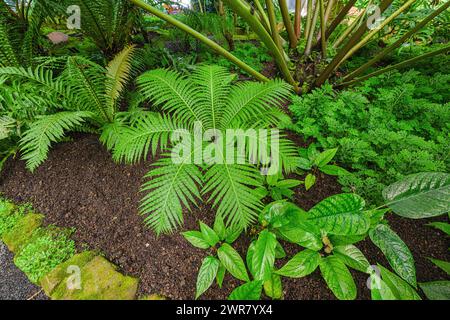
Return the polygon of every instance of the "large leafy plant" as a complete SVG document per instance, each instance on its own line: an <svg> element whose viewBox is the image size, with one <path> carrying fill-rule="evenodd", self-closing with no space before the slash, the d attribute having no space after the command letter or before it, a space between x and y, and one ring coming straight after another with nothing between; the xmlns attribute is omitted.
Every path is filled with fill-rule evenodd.
<svg viewBox="0 0 450 320"><path fill-rule="evenodd" d="M7 93L0 100L0 143L7 139L15 141L19 144L11 147L14 152L20 149L23 159L27 161L27 167L31 170L35 170L46 158L51 144L62 140L68 131L98 131L103 132L101 139L105 144L110 145L114 135L114 129L120 118L118 110L123 91L133 70L132 59L135 48L131 46L126 48L121 52L105 67L101 66L81 57L68 57L61 72L55 76L55 70L46 63L41 64L34 68L14 67L8 67L0 68L0 91ZM49 59L54 66L59 64L60 59ZM6 150L6 156L12 152Z"/></svg>
<svg viewBox="0 0 450 320"><path fill-rule="evenodd" d="M348 268L367 273L371 279L372 298L385 300L400 299L421 299L413 288L417 288L414 261L411 253L406 245L384 220L384 215L391 210L398 214L416 216L419 212L423 216L434 216L450 211L449 202L450 175L442 173L425 173L410 176L388 187L384 193L386 205L375 209L365 209L365 201L356 194L340 194L326 198L307 212L293 204L285 201L277 201L268 205L259 215L259 224L255 229L259 231L247 250L246 264L253 281L248 276L242 277L235 274L236 269L247 272L237 252L234 259L227 261L231 266L224 266L232 275L247 283L236 289L240 292L239 299L258 299L263 287L267 296L278 299L282 297L282 286L281 277L299 278L309 275L318 268L331 291L340 299L355 299L357 295L356 285ZM395 274L379 264L376 269L354 244L368 237L382 251ZM204 249L209 248L208 239L214 237L214 245L220 241L222 229L215 227L214 230L202 224L200 232L192 231L184 233L185 238L196 246ZM197 291L197 297L211 285L215 277L222 279L224 271L218 272L224 261L218 261L215 269L203 267L198 276L198 284L202 284L201 289ZM277 268L275 262L277 258L282 258L286 255L282 247L283 240L304 247L281 267ZM420 286L436 294L436 287L440 288L441 297L443 292L448 293L448 283L439 282L431 285L427 284ZM442 262L438 262L444 269L449 267Z"/></svg>
<svg viewBox="0 0 450 320"><path fill-rule="evenodd" d="M254 189L263 186L263 177L256 163L233 161L226 161L225 143L221 144L221 138L210 133L225 133L227 129L249 129L268 128L277 124L287 116L279 110L280 103L289 95L289 86L282 81L276 80L265 83L246 82L232 85L233 77L221 66L201 66L188 78L176 72L167 70L154 70L141 75L137 81L142 95L160 109L162 113L148 113L139 119L131 126L120 131L113 153L115 159L133 163L145 158L150 154L155 155L158 149L163 150L163 157L153 164L153 168L146 175L142 190L145 194L141 202L140 211L145 217L145 222L158 233L171 231L183 223L183 206L188 207L204 196L225 220L227 224L244 228L254 221L258 210L262 208L261 193ZM285 171L292 171L297 163L297 151L291 142L281 137L279 141L279 160ZM177 162L172 161L173 148L181 138L175 138L171 135L181 129L184 131L182 141L194 141L200 134L200 140L206 132L211 134L204 142L193 143ZM205 154L213 147L214 161L194 161L194 154ZM248 154L253 154L248 144L244 144ZM232 142L228 147L237 148Z"/></svg>

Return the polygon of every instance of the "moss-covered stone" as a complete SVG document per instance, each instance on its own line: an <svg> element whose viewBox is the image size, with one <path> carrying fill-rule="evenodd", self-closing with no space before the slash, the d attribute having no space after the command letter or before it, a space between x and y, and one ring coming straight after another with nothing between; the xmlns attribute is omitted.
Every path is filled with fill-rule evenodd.
<svg viewBox="0 0 450 320"><path fill-rule="evenodd" d="M13 213L15 211L16 207L14 204L8 201L0 199L0 220L2 217L6 217Z"/></svg>
<svg viewBox="0 0 450 320"><path fill-rule="evenodd" d="M135 299L138 285L138 279L123 275L116 271L116 267L101 256L96 256L88 262L80 269L81 273L81 289L69 289L67 283L70 275L60 282L50 295L52 299L59 300L131 300Z"/></svg>
<svg viewBox="0 0 450 320"><path fill-rule="evenodd" d="M68 267L74 266L78 267L80 270L98 254L92 251L86 251L75 255L71 258L65 262L59 265L48 274L40 280L40 284L47 296L51 296L55 288L67 278L70 274L70 268Z"/></svg>
<svg viewBox="0 0 450 320"><path fill-rule="evenodd" d="M24 216L18 220L15 226L10 230L6 232L2 235L2 241L6 244L10 251L17 253L30 241L32 237L34 232L41 226L44 216L39 214L30 213Z"/></svg>
<svg viewBox="0 0 450 320"><path fill-rule="evenodd" d="M163 296L156 294L152 294L150 295L146 295L139 298L139 300L167 300L167 298Z"/></svg>

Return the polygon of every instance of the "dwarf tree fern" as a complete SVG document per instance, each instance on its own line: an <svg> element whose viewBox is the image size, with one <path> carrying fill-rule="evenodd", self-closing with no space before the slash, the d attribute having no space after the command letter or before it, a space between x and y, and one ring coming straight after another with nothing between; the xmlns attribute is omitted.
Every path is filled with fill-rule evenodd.
<svg viewBox="0 0 450 320"><path fill-rule="evenodd" d="M115 122L118 103L121 97L121 93L132 72L132 65L131 60L135 51L134 47L127 47L115 57L106 68L80 57L69 57L63 71L59 76L55 77L52 69L48 69L45 64L40 65L35 68L9 67L0 68L0 77L8 77L8 81L0 82L0 91L8 92L14 96L7 96L3 99L4 110L0 110L0 116L5 115L18 108L17 101L20 101L20 109L27 110L26 115L15 113L14 117L21 120L26 130L20 134L20 148L30 170L34 170L46 159L49 148L52 142L60 141L68 131L79 130L81 125L89 124L100 129ZM109 146L114 145L108 139L114 139L114 135L102 135L102 141Z"/></svg>
<svg viewBox="0 0 450 320"><path fill-rule="evenodd" d="M220 145L216 134L231 129L242 129L243 136L246 129L266 128L278 124L283 117L278 110L282 100L289 96L289 86L284 82L276 80L265 83L245 83L237 85L232 85L232 78L225 68L217 66L201 66L188 78L176 72L167 70L152 70L140 76L137 81L143 95L160 108L162 114L149 113L130 127L121 131L113 152L115 159L133 163L147 157L149 153L155 155L158 149L172 151L154 164L154 168L147 173L142 190L145 194L140 208L147 224L158 233L171 231L183 223L182 209L196 203L201 197L205 197L217 210L217 214L223 216L229 225L245 228L254 220L255 214L262 207L261 196L255 189L263 186L263 177L258 169L251 161L240 163L236 152L231 162L227 161L226 144ZM297 152L290 141L282 138L280 142L280 159L284 168L289 172L296 164ZM200 133L201 137L207 132L212 133L204 142L188 144L181 157L174 161L171 155L180 151L179 139L193 142ZM211 159L197 159L199 153L206 154L212 149ZM231 142L232 149L237 149L235 142ZM252 153L246 144L247 154ZM253 121L256 117L259 121Z"/></svg>

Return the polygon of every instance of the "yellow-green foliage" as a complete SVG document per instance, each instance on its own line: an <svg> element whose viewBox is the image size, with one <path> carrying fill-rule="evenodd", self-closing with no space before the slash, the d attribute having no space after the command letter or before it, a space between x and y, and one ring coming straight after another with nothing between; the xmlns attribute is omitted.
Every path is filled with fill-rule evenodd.
<svg viewBox="0 0 450 320"><path fill-rule="evenodd" d="M2 239L9 249L11 251L15 253L19 253L22 248L30 241L32 237L34 232L41 226L44 216L39 214L30 213L20 218L14 226L10 230L6 232L2 235Z"/></svg>
<svg viewBox="0 0 450 320"><path fill-rule="evenodd" d="M21 216L20 212L17 211L15 205L8 201L0 199L0 236L1 238L2 234L12 229L17 223Z"/></svg>
<svg viewBox="0 0 450 320"><path fill-rule="evenodd" d="M81 289L69 289L67 285L67 279L61 282L53 291L51 298L55 300L131 300L135 299L138 285L138 279L123 275L116 271L116 267L101 256L96 256L81 268Z"/></svg>

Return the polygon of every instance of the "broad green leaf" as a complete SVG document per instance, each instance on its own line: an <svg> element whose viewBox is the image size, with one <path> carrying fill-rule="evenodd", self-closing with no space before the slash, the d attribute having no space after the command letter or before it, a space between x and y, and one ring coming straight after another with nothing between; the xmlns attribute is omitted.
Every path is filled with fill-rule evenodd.
<svg viewBox="0 0 450 320"><path fill-rule="evenodd" d="M326 165L319 168L320 171L328 175L337 176L346 175L350 174L348 171L343 168L340 167L335 165Z"/></svg>
<svg viewBox="0 0 450 320"><path fill-rule="evenodd" d="M387 208L385 209L375 209L364 211L364 215L365 213L369 218L371 227L373 227L377 225L384 219L384 215L391 209Z"/></svg>
<svg viewBox="0 0 450 320"><path fill-rule="evenodd" d="M320 259L320 255L318 252L311 250L307 249L298 253L292 258L280 269L274 272L285 277L298 278L303 277L308 275L315 271L315 270L319 264Z"/></svg>
<svg viewBox="0 0 450 320"><path fill-rule="evenodd" d="M202 222L200 222L200 229L204 240L212 247L216 245L220 240L218 236L215 231L208 226Z"/></svg>
<svg viewBox="0 0 450 320"><path fill-rule="evenodd" d="M280 299L283 297L283 293L281 277L279 275L275 274L272 273L270 277L264 283L264 288L265 294L269 297L273 299Z"/></svg>
<svg viewBox="0 0 450 320"><path fill-rule="evenodd" d="M311 209L308 213L308 220L329 233L337 235L360 235L366 233L370 225L370 220L362 211L365 205L364 200L359 196L355 194L338 194L325 199Z"/></svg>
<svg viewBox="0 0 450 320"><path fill-rule="evenodd" d="M252 261L255 249L256 241L252 241L249 246L247 250L246 260L247 266L249 270L251 275L254 277L255 273L255 270L254 272Z"/></svg>
<svg viewBox="0 0 450 320"><path fill-rule="evenodd" d="M223 280L226 273L226 269L222 263L220 263L218 271L217 270L216 280L219 287L220 288L222 288Z"/></svg>
<svg viewBox="0 0 450 320"><path fill-rule="evenodd" d="M450 211L450 174L446 173L432 172L434 173L421 173L410 175L399 181L387 187L383 191L383 197L388 202L387 205L397 214L404 217L416 219L433 217L444 214Z"/></svg>
<svg viewBox="0 0 450 320"><path fill-rule="evenodd" d="M220 264L219 260L211 256L209 256L204 259L199 271L197 279L196 290L196 299L206 291L210 287L214 280L217 274L218 269Z"/></svg>
<svg viewBox="0 0 450 320"><path fill-rule="evenodd" d="M300 157L298 163L298 167L301 169L306 170L310 170L312 168L312 164L310 160L302 157Z"/></svg>
<svg viewBox="0 0 450 320"><path fill-rule="evenodd" d="M310 173L310 174L307 175L305 179L305 189L308 190L313 187L316 181L316 176Z"/></svg>
<svg viewBox="0 0 450 320"><path fill-rule="evenodd" d="M332 149L330 149L325 151L321 153L316 157L314 161L314 165L321 167L327 165L334 157L335 156L338 149L336 148Z"/></svg>
<svg viewBox="0 0 450 320"><path fill-rule="evenodd" d="M277 259L281 259L285 257L286 257L286 253L283 247L280 242L277 241L277 244L275 250L275 258Z"/></svg>
<svg viewBox="0 0 450 320"><path fill-rule="evenodd" d="M219 238L221 240L225 240L225 239L227 235L225 224L223 219L221 216L217 215L214 223L213 229Z"/></svg>
<svg viewBox="0 0 450 320"><path fill-rule="evenodd" d="M407 246L395 232L390 229L387 225L381 224L370 230L369 235L373 243L383 252L394 271L401 277L413 286L417 287L416 279L416 275L414 261L412 254Z"/></svg>
<svg viewBox="0 0 450 320"><path fill-rule="evenodd" d="M361 251L355 246L350 244L351 245L340 246L336 246L333 250L334 254L339 258L349 267L362 272L367 273L370 267L370 263L369 262Z"/></svg>
<svg viewBox="0 0 450 320"><path fill-rule="evenodd" d="M320 269L323 277L328 286L337 298L341 300L352 300L356 299L357 294L357 290L356 285L353 279L351 274L344 263L338 257L332 256L328 256L328 257L320 259L319 264Z"/></svg>
<svg viewBox="0 0 450 320"><path fill-rule="evenodd" d="M218 256L220 260L228 272L236 278L242 280L246 282L250 281L245 265L241 257L237 251L228 244L224 243L218 250Z"/></svg>
<svg viewBox="0 0 450 320"><path fill-rule="evenodd" d="M449 275L450 275L450 262L445 261L431 258L429 258L430 261Z"/></svg>
<svg viewBox="0 0 450 320"><path fill-rule="evenodd" d="M210 247L210 246L206 240L203 237L202 233L198 231L188 231L182 233L183 237L188 241L194 246L198 248L205 249L211 248Z"/></svg>
<svg viewBox="0 0 450 320"><path fill-rule="evenodd" d="M379 268L382 281L387 285L397 300L421 300L420 296L417 293L409 284L398 276L382 266L378 264L378 268Z"/></svg>
<svg viewBox="0 0 450 320"><path fill-rule="evenodd" d="M420 283L418 284L426 296L429 300L450 300L450 281L432 281L434 282Z"/></svg>
<svg viewBox="0 0 450 320"><path fill-rule="evenodd" d="M294 188L301 184L302 183L300 180L290 179L285 179L287 180L282 180L277 183L276 186L279 188Z"/></svg>
<svg viewBox="0 0 450 320"><path fill-rule="evenodd" d="M334 246L340 246L358 243L358 242L363 241L366 237L366 235L354 235L350 236L334 235L330 235L328 236L331 242Z"/></svg>
<svg viewBox="0 0 450 320"><path fill-rule="evenodd" d="M225 241L230 244L232 244L241 234L243 230L241 227L237 226L230 226L226 231L226 236Z"/></svg>
<svg viewBox="0 0 450 320"><path fill-rule="evenodd" d="M269 279L274 265L275 259L275 250L277 243L276 236L271 232L265 229L260 234L255 244L255 247L252 259L252 267L254 271L254 276L255 280L262 280L264 281Z"/></svg>
<svg viewBox="0 0 450 320"><path fill-rule="evenodd" d="M259 216L259 221L264 227L269 225L275 228L281 227L289 222L288 217L290 214L295 213L299 219L303 217L303 220L306 220L306 212L292 203L282 200L273 202L266 206L261 212Z"/></svg>
<svg viewBox="0 0 450 320"><path fill-rule="evenodd" d="M430 223L426 225L436 228L440 230L448 235L450 235L450 224L442 222L432 222L434 223Z"/></svg>
<svg viewBox="0 0 450 320"><path fill-rule="evenodd" d="M371 296L372 300L398 300L397 298L387 284L374 272L373 272L370 277L369 279L370 283Z"/></svg>
<svg viewBox="0 0 450 320"><path fill-rule="evenodd" d="M299 222L294 223L284 226L280 228L276 229L277 233L284 239L290 242L295 243L301 246L315 251L319 251L323 246L320 235L320 230L316 226L311 223L299 221Z"/></svg>
<svg viewBox="0 0 450 320"><path fill-rule="evenodd" d="M258 300L261 298L261 294L263 283L263 281L251 281L234 289L230 295L228 299L229 300Z"/></svg>

